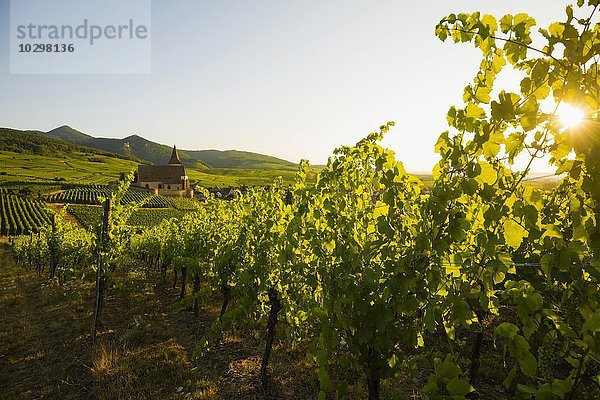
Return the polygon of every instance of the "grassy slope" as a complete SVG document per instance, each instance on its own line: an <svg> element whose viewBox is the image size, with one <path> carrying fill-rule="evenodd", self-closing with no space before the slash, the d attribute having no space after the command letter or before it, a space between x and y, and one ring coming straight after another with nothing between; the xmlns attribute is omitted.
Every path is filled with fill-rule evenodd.
<svg viewBox="0 0 600 400"><path fill-rule="evenodd" d="M60 178L73 183L95 183L104 184L118 179L120 173L137 168L137 162L104 156L93 156L104 162L93 162L83 153L75 153L58 158L39 155L0 151L0 181L47 181ZM218 186L222 187L246 185L270 185L276 177L282 176L286 184L292 183L294 178L294 172L287 170L220 169L197 169L187 168L191 180L197 182L206 187Z"/></svg>
<svg viewBox="0 0 600 400"><path fill-rule="evenodd" d="M238 186L244 185L249 186L256 185L260 186L271 185L276 178L282 177L285 186L294 183L295 170L244 169L224 168L219 169L211 169L199 171L197 170L188 170L189 178L195 181L206 187L219 186L219 187ZM315 174L313 173L308 177L311 182L315 181Z"/></svg>
<svg viewBox="0 0 600 400"><path fill-rule="evenodd" d="M47 181L59 178L75 183L99 183L104 184L118 179L120 173L137 168L137 162L106 156L94 155L93 158L103 162L94 162L84 153L77 152L59 157L51 157L43 155L27 154L4 151L0 151L0 181Z"/></svg>
<svg viewBox="0 0 600 400"><path fill-rule="evenodd" d="M77 183L105 183L117 179L120 173L128 171L136 167L138 162L123 156L85 147L65 141L42 136L34 133L4 128L0 128L0 181L27 181L31 182L48 181L62 178L67 181Z"/></svg>
<svg viewBox="0 0 600 400"><path fill-rule="evenodd" d="M89 157L93 157L97 155L110 156L116 158L140 161L127 155L122 155L101 150L87 147L61 140L48 137L28 131L23 131L6 128L0 128L0 150L20 153L54 157L67 155L77 153L82 153Z"/></svg>

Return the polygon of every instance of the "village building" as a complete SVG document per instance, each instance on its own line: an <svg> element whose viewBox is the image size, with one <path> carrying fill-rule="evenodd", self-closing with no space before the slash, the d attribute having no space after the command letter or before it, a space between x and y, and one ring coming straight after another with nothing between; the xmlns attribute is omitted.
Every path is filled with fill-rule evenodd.
<svg viewBox="0 0 600 400"><path fill-rule="evenodd" d="M193 196L190 185L189 179L184 167L179 157L176 147L174 146L169 162L165 165L139 165L135 185L141 188L149 189L158 194L164 195L185 196Z"/></svg>

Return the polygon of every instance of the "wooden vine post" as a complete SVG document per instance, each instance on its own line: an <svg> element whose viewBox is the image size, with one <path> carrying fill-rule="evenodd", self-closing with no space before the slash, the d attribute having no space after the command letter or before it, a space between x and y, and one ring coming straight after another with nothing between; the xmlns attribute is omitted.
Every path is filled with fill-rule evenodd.
<svg viewBox="0 0 600 400"><path fill-rule="evenodd" d="M194 274L194 284L193 291L194 295L193 310L194 316L198 317L199 313L199 300L197 295L201 288L200 275L197 271Z"/></svg>
<svg viewBox="0 0 600 400"><path fill-rule="evenodd" d="M109 224L110 222L112 207L112 199L107 197L104 207L104 211L100 234L98 239L97 260L97 267L95 291L95 300L92 330L92 343L95 343L97 328L99 323L103 300L104 290L106 279L104 265L103 267L102 253L107 249L108 245Z"/></svg>
<svg viewBox="0 0 600 400"><path fill-rule="evenodd" d="M181 270L181 289L179 297L180 299L184 299L186 294L187 273L187 267L182 265Z"/></svg>
<svg viewBox="0 0 600 400"><path fill-rule="evenodd" d="M266 342L260 370L261 385L264 391L268 393L269 389L268 380L268 365L272 349L272 347L275 337L275 328L278 321L278 315L281 310L281 303L278 296L277 290L274 288L270 288L268 293L270 306L269 317L267 324Z"/></svg>
<svg viewBox="0 0 600 400"><path fill-rule="evenodd" d="M52 240L49 241L50 265L50 279L53 279L55 275L57 262L56 258L57 254L56 254L58 250L56 244L56 216L54 213L52 216L52 220L51 224L52 228L52 237L51 235Z"/></svg>
<svg viewBox="0 0 600 400"><path fill-rule="evenodd" d="M227 309L231 296L231 288L226 284L221 284L221 293L223 297L223 300L221 310L219 316L219 322L223 322L223 317Z"/></svg>

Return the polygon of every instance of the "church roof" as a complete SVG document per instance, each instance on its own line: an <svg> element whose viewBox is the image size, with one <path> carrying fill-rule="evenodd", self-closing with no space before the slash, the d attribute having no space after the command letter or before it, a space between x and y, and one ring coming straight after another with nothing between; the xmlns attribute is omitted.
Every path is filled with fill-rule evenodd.
<svg viewBox="0 0 600 400"><path fill-rule="evenodd" d="M161 182L165 184L177 184L181 183L182 177L186 175L184 166L180 164L181 165L138 165L138 182Z"/></svg>
<svg viewBox="0 0 600 400"><path fill-rule="evenodd" d="M182 163L179 157L176 147L174 146L173 148L171 157L168 164L171 165L181 165Z"/></svg>

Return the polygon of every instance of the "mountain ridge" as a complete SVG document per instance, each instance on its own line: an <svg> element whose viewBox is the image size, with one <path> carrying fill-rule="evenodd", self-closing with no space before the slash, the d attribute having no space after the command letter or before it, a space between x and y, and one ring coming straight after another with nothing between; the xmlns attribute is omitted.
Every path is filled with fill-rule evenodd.
<svg viewBox="0 0 600 400"><path fill-rule="evenodd" d="M173 147L148 140L136 134L129 135L121 139L95 137L75 129L66 124L46 132L34 131L28 132L36 132L40 135L108 152L139 159L154 164L163 164L167 162ZM292 162L268 155L240 150L217 150L213 149L199 150L178 149L179 155L184 166L198 169L219 168L248 169L276 169L295 170L297 166Z"/></svg>
<svg viewBox="0 0 600 400"><path fill-rule="evenodd" d="M0 151L7 151L26 154L38 155L56 158L75 153L83 153L91 156L95 155L99 155L138 162L142 160L125 155L113 153L67 141L39 134L35 131L26 131L9 128L0 127Z"/></svg>

